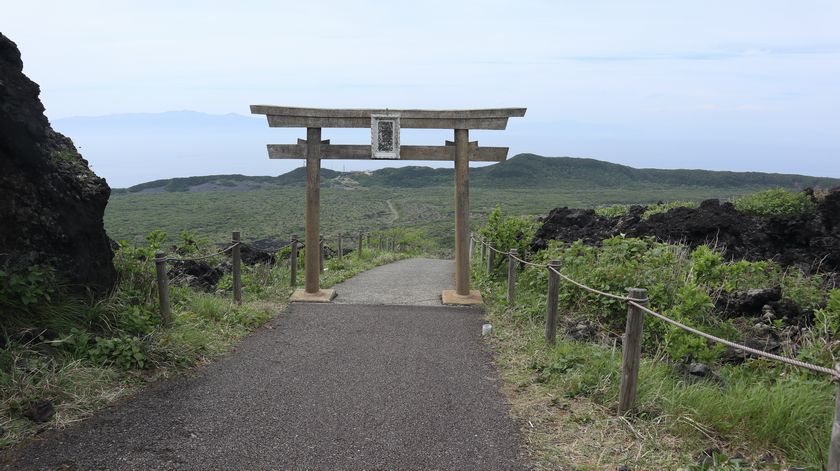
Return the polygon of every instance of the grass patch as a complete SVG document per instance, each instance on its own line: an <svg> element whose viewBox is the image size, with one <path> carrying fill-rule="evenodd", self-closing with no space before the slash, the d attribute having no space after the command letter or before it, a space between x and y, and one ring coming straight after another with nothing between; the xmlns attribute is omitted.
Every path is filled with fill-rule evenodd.
<svg viewBox="0 0 840 471"><path fill-rule="evenodd" d="M758 192L741 196L732 200L737 210L746 213L759 216L789 215L800 214L813 214L817 206L815 201L807 194L803 192L795 192L780 188L776 188Z"/></svg>
<svg viewBox="0 0 840 471"><path fill-rule="evenodd" d="M517 272L517 304L511 307L505 299L507 262L501 261L491 275L475 260L472 274L485 299L488 318L494 327L490 340L516 417L520 422L528 447L540 468L604 469L625 464L636 469L702 469L697 458L704 450L715 448L722 452L708 461L719 469L740 469L743 455L759 469L778 469L782 464L820 470L825 464L834 408L835 387L827 377L763 360L750 360L738 366L724 362L723 349L647 316L644 328L643 358L635 413L625 418L615 417L621 366L621 341L627 308L620 302L592 295L561 281L559 339L555 347L546 347L543 337L548 275L545 269L526 267ZM703 246L695 249L653 241L618 237L604 241L600 247L551 243L547 249L531 256L535 263L560 260L563 273L604 291L623 294L631 287L648 287L652 308L682 322L739 342L745 331L760 322L789 343L781 353L826 366L834 365L840 352L835 333L840 332L840 290L829 290L822 276L807 276L795 269L783 270L773 262L727 262L713 249ZM742 315L737 321L713 315L714 299L724 291L766 287L782 285L784 299L804 309L817 307L815 326L802 330L779 319L770 322ZM717 379L696 379L685 373L685 364L703 361L715 371ZM562 335L582 322L593 327L591 341L575 341ZM497 217L482 233L502 233L522 222ZM757 464L764 455L772 456L774 463ZM517 237L495 238L513 245Z"/></svg>

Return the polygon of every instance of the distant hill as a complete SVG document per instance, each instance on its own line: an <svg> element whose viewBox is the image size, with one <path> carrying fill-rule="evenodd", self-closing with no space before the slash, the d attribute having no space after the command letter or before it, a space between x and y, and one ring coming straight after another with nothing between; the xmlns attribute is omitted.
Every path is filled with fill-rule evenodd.
<svg viewBox="0 0 840 471"><path fill-rule="evenodd" d="M777 187L800 189L807 187L824 188L840 186L840 179L786 174L693 170L639 169L598 160L566 157L546 157L530 154L520 154L504 162L488 166L471 169L471 186L495 188L550 188L562 185L608 187L655 185L718 188L748 187L752 188ZM240 191L305 185L305 168L301 167L280 176L213 175L157 180L114 191L120 193L222 191ZM322 186L339 188L368 187L407 188L446 186L453 183L453 170L413 166L411 167L389 168L366 172L339 172L327 169L321 170Z"/></svg>

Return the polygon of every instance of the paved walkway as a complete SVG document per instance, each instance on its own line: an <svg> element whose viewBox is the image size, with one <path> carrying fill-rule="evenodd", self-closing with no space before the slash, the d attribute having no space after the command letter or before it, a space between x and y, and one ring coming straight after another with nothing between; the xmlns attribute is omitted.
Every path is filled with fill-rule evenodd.
<svg viewBox="0 0 840 471"><path fill-rule="evenodd" d="M431 300L451 279L451 262L412 260L375 269L336 287L345 302L358 298L356 289L365 289L378 304L296 304L244 341L235 353L197 371L196 375L158 383L128 400L62 432L49 432L28 446L7 450L0 462L14 469L368 469L419 469L500 470L524 469L515 424L509 419L490 356L480 340L481 314L480 309L422 306L394 306L383 303ZM387 279L390 286L412 286L407 297L362 281L380 283Z"/></svg>
<svg viewBox="0 0 840 471"><path fill-rule="evenodd" d="M361 273L353 278L335 286L337 296L334 302L340 304L372 304L441 306L441 291L454 287L454 261L435 259L410 259L389 264Z"/></svg>

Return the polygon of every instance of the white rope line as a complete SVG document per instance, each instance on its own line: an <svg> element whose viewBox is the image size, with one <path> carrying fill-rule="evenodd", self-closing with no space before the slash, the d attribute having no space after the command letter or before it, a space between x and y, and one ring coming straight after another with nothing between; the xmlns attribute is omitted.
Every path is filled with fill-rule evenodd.
<svg viewBox="0 0 840 471"><path fill-rule="evenodd" d="M633 300L640 301L647 301L645 300L636 300L638 299L613 294L598 290L578 282L561 273L552 266L548 266L548 269L562 278L568 282L573 284L578 287L590 292L621 301L629 302Z"/></svg>
<svg viewBox="0 0 840 471"><path fill-rule="evenodd" d="M470 237L474 241L480 243L488 247L492 250L502 255L511 257L516 260L526 265L542 268L546 268L549 266L545 264L538 264L533 262L527 261L515 255L503 252L493 247L484 241L480 239L476 239L475 237Z"/></svg>
<svg viewBox="0 0 840 471"><path fill-rule="evenodd" d="M836 379L840 380L840 370L825 367L774 354L723 339L675 321L640 304L649 301L646 299L642 300L613 294L595 289L576 281L560 272L554 266L537 264L526 261L512 254L506 254L496 249L482 240L477 240L473 237L474 241L482 243L498 253L509 256L522 263L529 265L548 269L566 281L584 290L610 298L625 302L657 318L684 330L712 341L758 356L829 375Z"/></svg>
<svg viewBox="0 0 840 471"><path fill-rule="evenodd" d="M644 306L630 299L627 303L657 318L689 332L700 336L712 341L738 349L748 353L800 367L812 370L813 371L830 375L837 379L840 379L840 371L812 364L798 360L770 353L726 340L685 325L677 321L671 319Z"/></svg>
<svg viewBox="0 0 840 471"><path fill-rule="evenodd" d="M221 255L238 246L242 243L238 242L220 251L204 256L192 258L178 258L168 257L160 259L156 258L154 259L156 262L161 261L169 262L186 261L195 261L202 260L210 258Z"/></svg>
<svg viewBox="0 0 840 471"><path fill-rule="evenodd" d="M523 264L539 268L546 268L549 266L545 264L539 264L532 262L524 260L516 256L512 256L513 258Z"/></svg>

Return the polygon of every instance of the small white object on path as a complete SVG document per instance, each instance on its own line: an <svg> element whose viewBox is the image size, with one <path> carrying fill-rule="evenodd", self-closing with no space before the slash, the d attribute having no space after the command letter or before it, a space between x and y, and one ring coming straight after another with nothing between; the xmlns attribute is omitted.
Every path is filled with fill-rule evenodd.
<svg viewBox="0 0 840 471"><path fill-rule="evenodd" d="M492 330L492 325L490 324L483 324L482 327L482 335L485 336L490 334Z"/></svg>

